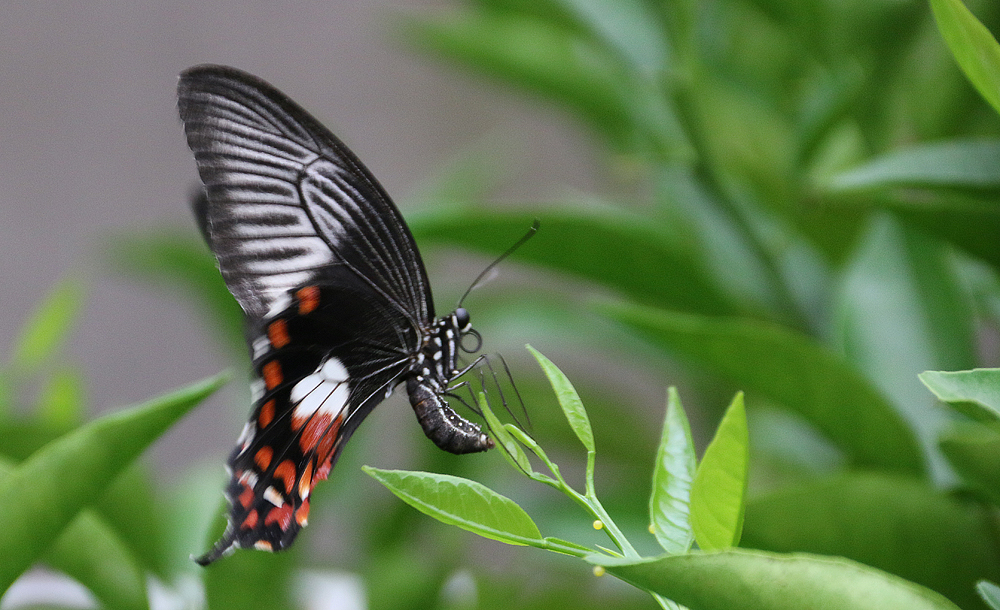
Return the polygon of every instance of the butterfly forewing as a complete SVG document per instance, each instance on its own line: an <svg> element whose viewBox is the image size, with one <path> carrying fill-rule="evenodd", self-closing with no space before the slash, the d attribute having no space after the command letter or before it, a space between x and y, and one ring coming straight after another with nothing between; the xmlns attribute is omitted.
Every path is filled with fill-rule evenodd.
<svg viewBox="0 0 1000 610"><path fill-rule="evenodd" d="M282 295L305 284L330 263L351 266L358 277L365 278L416 325L425 324L434 317L426 275L412 237L402 218L378 182L340 141L294 102L260 79L234 69L218 66L199 66L183 73L178 87L179 111L208 196L207 221L212 249L219 260L227 284L249 317L262 317Z"/></svg>

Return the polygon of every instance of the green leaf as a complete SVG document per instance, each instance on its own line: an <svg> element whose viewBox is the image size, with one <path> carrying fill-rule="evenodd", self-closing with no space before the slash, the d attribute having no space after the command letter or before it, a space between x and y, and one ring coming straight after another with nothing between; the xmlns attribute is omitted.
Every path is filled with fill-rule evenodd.
<svg viewBox="0 0 1000 610"><path fill-rule="evenodd" d="M478 399L478 406L487 425L488 432L500 449L502 454L511 464L514 468L526 473L532 472L532 468L527 456L520 445L515 440L504 424L500 422L490 407L484 393L480 392Z"/></svg>
<svg viewBox="0 0 1000 610"><path fill-rule="evenodd" d="M55 429L65 430L80 424L85 411L85 401L84 382L81 372L75 369L64 368L54 371L44 387L37 406L37 415L41 424L49 426Z"/></svg>
<svg viewBox="0 0 1000 610"><path fill-rule="evenodd" d="M800 554L787 555L735 549L716 553L695 553L634 561L594 556L588 558L591 563L604 566L608 572L635 586L655 592L694 610L800 610L806 608L848 610L959 610L956 606L941 595L892 575L846 559Z"/></svg>
<svg viewBox="0 0 1000 610"><path fill-rule="evenodd" d="M453 525L487 538L514 545L542 544L540 532L530 517L513 501L474 481L441 474L395 470L385 470L364 466L363 470L408 504L420 511L446 524Z"/></svg>
<svg viewBox="0 0 1000 610"><path fill-rule="evenodd" d="M691 488L696 469L695 451L687 418L675 387L671 386L668 390L667 406L653 473L652 493L650 499L650 517L654 535L662 548L670 554L686 553L690 549L694 539L690 518Z"/></svg>
<svg viewBox="0 0 1000 610"><path fill-rule="evenodd" d="M977 583L976 586L976 591L985 602L989 605L992 610L1000 610L1000 587L993 583L985 580Z"/></svg>
<svg viewBox="0 0 1000 610"><path fill-rule="evenodd" d="M4 561L0 563L0 589L5 589L37 559L81 509L97 500L107 486L150 444L182 416L224 383L226 377L219 375L127 410L115 412L85 425L44 446L15 468L0 484L0 521L6 525L0 529L0 548L4 548Z"/></svg>
<svg viewBox="0 0 1000 610"><path fill-rule="evenodd" d="M548 378L557 397L559 403L572 429L588 452L595 452L595 444L593 434L588 415L574 387L567 377L547 358L529 345L527 348L536 359Z"/></svg>
<svg viewBox="0 0 1000 610"><path fill-rule="evenodd" d="M45 298L32 313L23 327L15 343L12 355L12 364L18 369L25 372L34 371L53 355L68 335L78 315L85 293L82 282L76 277L67 277L56 284Z"/></svg>
<svg viewBox="0 0 1000 610"><path fill-rule="evenodd" d="M957 62L970 81L995 110L1000 111L1000 49L995 38L968 10L960 0L931 0L931 5L938 27Z"/></svg>
<svg viewBox="0 0 1000 610"><path fill-rule="evenodd" d="M939 143L920 144L906 149L893 151L852 168L833 177L830 184L833 189L844 191L904 186L913 187L941 187L975 189L1000 189L1000 140L956 140Z"/></svg>
<svg viewBox="0 0 1000 610"><path fill-rule="evenodd" d="M850 473L785 488L763 497L756 497L747 504L743 545L778 552L798 551L846 557L894 574L937 591L964 608L977 607L972 584L981 578L1000 579L1000 558L993 535L992 516L978 503L952 497L925 481L881 473Z"/></svg>
<svg viewBox="0 0 1000 610"><path fill-rule="evenodd" d="M809 338L773 324L743 319L713 318L665 311L623 303L600 303L598 310L636 329L656 345L696 361L748 391L769 398L801 415L841 449L853 464L916 473L922 472L922 457L912 433L891 405L870 382L841 357Z"/></svg>
<svg viewBox="0 0 1000 610"><path fill-rule="evenodd" d="M738 393L727 410L695 473L690 492L690 514L691 528L700 548L707 551L721 550L737 546L742 535L749 467L749 436L743 397L742 393Z"/></svg>
<svg viewBox="0 0 1000 610"><path fill-rule="evenodd" d="M946 477L943 459L937 447L937 436L950 417L926 391L917 378L918 374L929 369L957 370L971 368L975 363L973 315L970 300L956 273L952 250L939 240L883 214L873 218L844 274L837 297L837 341L848 358L879 387L909 424L921 443L933 476L940 481ZM873 440L873 448L886 449L880 441Z"/></svg>
<svg viewBox="0 0 1000 610"><path fill-rule="evenodd" d="M949 404L956 410L978 421L985 422L1000 422L1000 369L975 369L966 371L925 371L918 376L927 388L941 401Z"/></svg>
<svg viewBox="0 0 1000 610"><path fill-rule="evenodd" d="M81 510L43 556L43 560L51 567L67 574L89 589L102 603L102 607L112 610L138 610L148 608L145 575L126 545L111 526L91 510Z"/></svg>
<svg viewBox="0 0 1000 610"><path fill-rule="evenodd" d="M719 314L740 312L740 306L735 305L709 280L699 254L688 244L681 243L682 236L672 236L644 217L617 210L582 209L576 208L548 208L515 213L492 213L485 210L449 210L445 213L426 213L412 216L407 220L421 246L428 241L464 247L494 256L509 247L536 219L540 220L540 229L534 237L514 254L512 258L541 265L601 284L630 296L637 301L685 310Z"/></svg>
<svg viewBox="0 0 1000 610"><path fill-rule="evenodd" d="M965 425L957 425L943 433L940 440L940 447L951 465L966 483L981 490L1000 507L1000 435L995 428L977 424L970 423Z"/></svg>

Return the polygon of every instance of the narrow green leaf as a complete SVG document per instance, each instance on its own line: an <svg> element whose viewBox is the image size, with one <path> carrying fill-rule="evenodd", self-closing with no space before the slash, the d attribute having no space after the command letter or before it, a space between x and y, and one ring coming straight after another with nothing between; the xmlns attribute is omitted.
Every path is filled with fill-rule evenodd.
<svg viewBox="0 0 1000 610"><path fill-rule="evenodd" d="M1000 140L957 140L940 143L921 144L906 149L893 151L865 162L833 177L829 186L835 190L846 191L905 186L914 187L940 187L974 189L1000 189Z"/></svg>
<svg viewBox="0 0 1000 610"><path fill-rule="evenodd" d="M953 55L964 73L979 92L996 110L1000 113L1000 46L990 32L968 10L960 0L931 0L931 6L939 29Z"/></svg>
<svg viewBox="0 0 1000 610"><path fill-rule="evenodd" d="M12 355L12 365L23 371L33 371L53 355L68 335L81 307L85 293L83 285L76 277L67 277L55 285L44 299L32 313L23 327L15 343Z"/></svg>
<svg viewBox="0 0 1000 610"><path fill-rule="evenodd" d="M960 412L974 419L985 423L1000 421L1000 369L975 369L966 371L925 371L918 376L920 380L941 401L947 403Z"/></svg>
<svg viewBox="0 0 1000 610"><path fill-rule="evenodd" d="M978 424L970 423L965 425L957 425L941 434L940 447L951 465L966 483L981 490L1000 507L1000 435L995 428Z"/></svg>
<svg viewBox="0 0 1000 610"><path fill-rule="evenodd" d="M456 245L494 256L511 245L538 218L541 227L534 237L514 254L513 259L537 264L605 285L639 302L708 314L733 314L743 311L743 304L735 304L710 280L698 249L688 242L689 236L671 233L645 217L621 210L582 208L578 206L538 208L515 213L488 213L483 210L449 210L445 213L428 212L409 216L408 221L419 244L436 243Z"/></svg>
<svg viewBox="0 0 1000 610"><path fill-rule="evenodd" d="M595 444L593 434L588 415L574 387L567 377L548 359L528 344L527 348L536 359L548 378L557 397L559 403L572 429L589 453L595 451Z"/></svg>
<svg viewBox="0 0 1000 610"><path fill-rule="evenodd" d="M51 543L82 508L94 502L121 471L178 419L224 383L225 376L220 375L127 410L115 412L85 425L59 438L40 449L19 465L0 483L0 521L6 525L0 529L0 548L4 548L4 561L0 563L0 589L6 589Z"/></svg>
<svg viewBox="0 0 1000 610"><path fill-rule="evenodd" d="M989 605L992 610L1000 610L1000 587L991 582L983 580L977 583L976 588L977 592L983 600Z"/></svg>
<svg viewBox="0 0 1000 610"><path fill-rule="evenodd" d="M84 383L81 372L75 369L63 368L52 373L45 386L37 404L37 414L39 422L52 428L65 430L77 425L82 421L85 410L85 402Z"/></svg>
<svg viewBox="0 0 1000 610"><path fill-rule="evenodd" d="M1000 580L1000 559L993 536L993 518L981 503L949 495L926 481L904 476L868 472L846 474L786 487L765 496L757 496L748 503L743 538L744 546L778 552L803 552L842 556L881 569L939 592L964 608L974 608L978 604L972 586L980 579Z"/></svg>
<svg viewBox="0 0 1000 610"><path fill-rule="evenodd" d="M600 311L636 329L655 344L671 352L688 357L746 390L766 397L798 413L838 446L855 465L919 473L923 471L923 460L913 434L891 405L869 381L842 358L812 339L773 324L744 319L713 318L665 311L628 304L607 302L597 305Z"/></svg>
<svg viewBox="0 0 1000 610"><path fill-rule="evenodd" d="M81 510L43 556L43 560L52 567L67 574L89 589L102 603L102 607L112 610L140 610L148 608L145 575L125 544L114 529L91 510Z"/></svg>
<svg viewBox="0 0 1000 610"><path fill-rule="evenodd" d="M365 466L363 470L382 484L403 501L420 511L446 524L453 525L487 538L514 545L538 544L542 542L539 530L530 517L513 501L474 481L442 474L393 470L384 470Z"/></svg>
<svg viewBox="0 0 1000 610"><path fill-rule="evenodd" d="M694 610L800 610L806 608L848 610L958 610L958 607L939 594L892 575L846 559L802 554L782 554L734 549L715 553L694 553L650 559L630 560L591 556L589 562L605 567L608 572L642 589L653 591Z"/></svg>
<svg viewBox="0 0 1000 610"><path fill-rule="evenodd" d="M836 295L837 327L835 339L851 362L880 388L916 434L935 480L944 481L947 475L937 444L937 436L950 417L926 391L916 376L929 369L958 370L974 367L974 325L972 307L965 288L956 273L952 250L941 241L902 223L887 213L874 216L846 267ZM884 443L875 439L873 448L885 451Z"/></svg>
<svg viewBox="0 0 1000 610"><path fill-rule="evenodd" d="M62 532L43 556L43 561L51 567L67 574L89 589L105 608L127 610L147 608L145 575L117 534L100 515L89 509L83 509ZM0 458L0 481L8 476L15 468L15 463Z"/></svg>
<svg viewBox="0 0 1000 610"><path fill-rule="evenodd" d="M502 455L510 462L512 466L524 472L531 472L532 468L527 456L508 430L499 420L489 406L484 394L480 393L478 397L478 406L486 423L489 434L499 446Z"/></svg>
<svg viewBox="0 0 1000 610"><path fill-rule="evenodd" d="M653 473L652 493L650 499L650 517L654 535L663 549L671 554L685 553L690 549L694 539L690 518L691 488L696 469L695 451L687 418L675 387L671 386L668 390L667 406Z"/></svg>
<svg viewBox="0 0 1000 610"><path fill-rule="evenodd" d="M693 534L700 548L707 551L727 549L738 545L742 533L749 468L749 440L743 394L738 393L727 410L695 473L690 493L690 518Z"/></svg>

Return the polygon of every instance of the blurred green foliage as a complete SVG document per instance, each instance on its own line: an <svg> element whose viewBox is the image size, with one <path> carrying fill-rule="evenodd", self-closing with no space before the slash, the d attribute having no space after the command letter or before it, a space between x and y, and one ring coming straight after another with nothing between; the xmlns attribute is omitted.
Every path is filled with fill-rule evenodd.
<svg viewBox="0 0 1000 610"><path fill-rule="evenodd" d="M491 205L481 167L461 167L421 197L429 204L406 215L424 253L452 246L494 257L540 217L541 232L513 256L542 279L517 283L491 298L477 298L473 315L489 339L508 327L537 329L546 342L590 355L600 368L662 370L662 385L680 385L696 432L734 390L745 389L750 431L750 485L741 545L768 551L799 551L846 557L925 585L968 610L987 607L975 593L978 580L1000 581L997 517L1000 423L984 403L981 377L948 389L953 409L943 406L920 384L919 372L996 365L1000 285L1000 118L969 81L992 103L1000 73L992 32L1000 31L1000 3L941 1L871 0L468 0L441 14L399 16L398 32L415 47L561 109L592 134L622 195ZM203 548L218 496L218 477L197 474L168 502L154 493L147 474L136 466L112 479L108 469L87 507L60 505L63 516L77 516L64 531L53 520L45 534L57 540L40 557L85 583L108 608L144 606L144 572L175 588L194 577L212 608L295 607L294 591L304 565L359 573L371 608L587 608L655 606L643 593L580 569L576 562L528 550L494 552L497 545L439 525L380 491L336 476L318 489L310 531L289 554L238 553L206 571L196 570L185 557ZM17 386L51 360L72 323L79 287L67 282L40 308L0 373L0 455L12 473L84 428L79 373L53 364L30 418L16 415ZM648 527L649 485L658 451L660 406L628 404L591 369L568 370L587 405L602 460L596 478L605 506L642 553L657 551ZM185 236L164 232L121 239L113 247L116 264L142 279L186 288L241 366L245 366L238 310L193 231ZM578 441L552 404L551 390L526 366L515 373L538 435L552 453L578 450ZM510 490L509 472L492 459L445 456L428 444L407 468L450 472ZM557 494L518 489L517 500L548 534L579 531L579 519ZM308 540L334 504L359 542L349 558L331 557ZM337 470L358 472L362 457L348 449ZM456 575L471 575L476 593L454 594ZM166 402L186 405L209 386L200 386ZM379 440L363 425L351 447ZM112 564L123 582L106 579ZM294 97L294 83L276 83Z"/></svg>

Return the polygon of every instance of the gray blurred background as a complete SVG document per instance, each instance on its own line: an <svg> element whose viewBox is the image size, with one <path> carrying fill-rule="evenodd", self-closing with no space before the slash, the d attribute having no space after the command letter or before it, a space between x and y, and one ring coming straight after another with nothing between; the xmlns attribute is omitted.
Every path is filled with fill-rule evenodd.
<svg viewBox="0 0 1000 610"><path fill-rule="evenodd" d="M58 279L69 274L84 276L91 293L66 354L86 371L92 413L120 407L200 379L229 365L202 315L181 297L132 283L101 266L101 247L111 235L131 230L149 231L168 226L195 229L186 201L198 178L175 111L175 83L181 69L204 62L229 64L262 76L292 97L338 134L365 162L407 214L407 199L427 179L469 149L497 149L510 160L500 198L531 201L548 200L572 190L601 191L597 158L589 140L558 113L523 96L500 90L407 48L393 33L393 20L405 11L447 10L448 2L337 1L290 2L204 1L153 1L35 2L4 0L0 5L0 200L4 213L0 243L3 274L0 343L9 349L25 317ZM196 459L225 455L247 412L244 371L235 371L236 385L188 417L156 446L157 468L168 478ZM430 266L431 284L442 285L442 264ZM438 295L441 310L458 295Z"/></svg>

